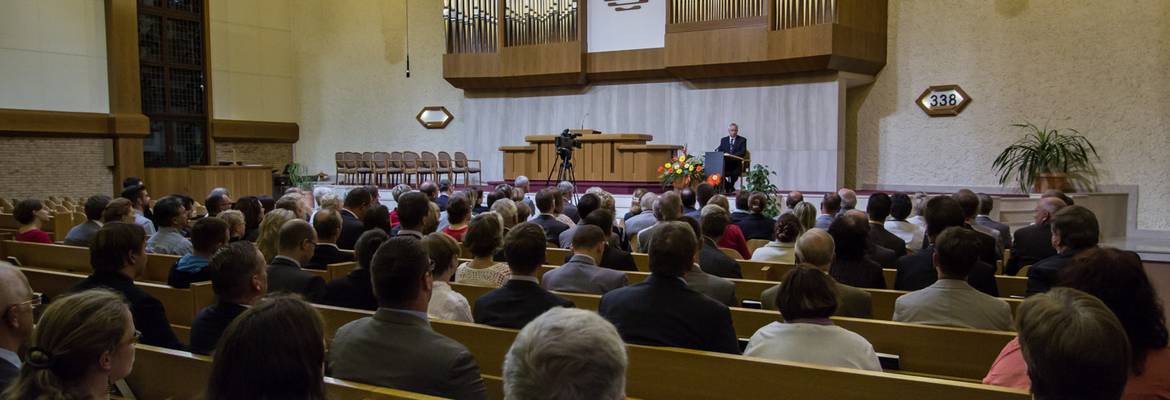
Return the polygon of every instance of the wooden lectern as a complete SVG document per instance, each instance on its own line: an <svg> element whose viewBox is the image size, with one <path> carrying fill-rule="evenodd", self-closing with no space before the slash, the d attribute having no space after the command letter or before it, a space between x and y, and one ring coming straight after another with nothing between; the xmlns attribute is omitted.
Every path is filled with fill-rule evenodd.
<svg viewBox="0 0 1170 400"><path fill-rule="evenodd" d="M632 182L645 183L658 181L658 168L668 161L683 146L664 144L649 144L652 135L629 133L597 134L590 130L572 132L593 132L577 138L583 147L572 151L576 180L591 182ZM504 178L509 181L522 174L533 180L543 180L558 167L554 142L557 135L531 135L524 138L529 145L521 146L502 146L498 149L504 154Z"/></svg>

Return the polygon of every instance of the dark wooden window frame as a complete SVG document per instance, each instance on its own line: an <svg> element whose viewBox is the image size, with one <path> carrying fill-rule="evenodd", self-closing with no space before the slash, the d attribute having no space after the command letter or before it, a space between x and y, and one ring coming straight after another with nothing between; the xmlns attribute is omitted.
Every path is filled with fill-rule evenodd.
<svg viewBox="0 0 1170 400"><path fill-rule="evenodd" d="M200 124L203 131L203 151L201 164L207 164L211 159L212 144L210 127L210 66L208 58L208 29L206 16L208 4L202 0L193 0L200 3L201 12L197 14L168 7L169 0L161 0L159 7L138 2L139 19L143 16L159 16L159 55L157 60L147 60L139 57L140 68L145 66L161 68L163 72L163 112L146 112L148 106L143 103L143 112L154 122L191 122ZM175 62L169 58L170 50L168 20L179 20L197 23L200 27L201 57L201 64L188 64ZM201 95L202 99L202 113L179 113L171 112L172 91L171 78L173 69L196 71L202 75ZM183 166L176 160L170 160L173 149L177 142L174 130L170 127L164 127L165 157L169 160L159 167Z"/></svg>

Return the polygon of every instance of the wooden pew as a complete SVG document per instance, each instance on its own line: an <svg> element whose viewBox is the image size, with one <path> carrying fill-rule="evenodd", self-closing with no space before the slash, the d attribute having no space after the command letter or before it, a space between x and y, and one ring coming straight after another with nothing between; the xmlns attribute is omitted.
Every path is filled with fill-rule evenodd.
<svg viewBox="0 0 1170 400"><path fill-rule="evenodd" d="M902 370L919 373L968 379L982 379L1000 351L1016 335L1011 332L1002 332L940 327L865 319L834 317L836 323L867 338L878 352L899 355ZM750 338L758 329L779 319L779 312L731 307L731 313L736 333L739 338ZM553 292L572 301L579 308L596 310L601 296L588 294ZM451 287L466 297L472 305L477 298L494 288L452 283ZM968 341L968 335L975 338Z"/></svg>
<svg viewBox="0 0 1170 400"><path fill-rule="evenodd" d="M680 349L627 345L629 360L627 396L654 399L754 398L776 397L793 398L798 394L816 398L853 399L889 398L1027 399L1029 394L1022 391L940 379L815 366L806 364L777 362L747 357ZM455 321L431 320L433 330L464 344L475 355L482 374L500 376L504 357L518 331ZM328 333L350 321L374 314L366 311L316 305L326 320Z"/></svg>
<svg viewBox="0 0 1170 400"><path fill-rule="evenodd" d="M209 357L196 355L186 352L138 344L136 354L135 367L130 375L125 380L134 395L141 399L198 399L203 397L211 371L211 361ZM396 399L440 399L436 397L416 393L340 380L325 377L327 397L333 400Z"/></svg>
<svg viewBox="0 0 1170 400"><path fill-rule="evenodd" d="M350 273L357 267L357 262L345 262L326 265L329 278L326 278L327 282L334 279L338 279L346 276Z"/></svg>
<svg viewBox="0 0 1170 400"><path fill-rule="evenodd" d="M996 274L995 277L997 287L999 291L999 297L1004 298L1022 298L1026 297L1027 278L1023 277L1000 275ZM896 269L888 268L884 268L883 273L888 289L894 289L897 271Z"/></svg>
<svg viewBox="0 0 1170 400"><path fill-rule="evenodd" d="M86 274L92 273L88 248L68 245L35 243L12 241L2 241L0 247L5 257L11 256L16 258L24 265L55 269ZM180 258L179 256L149 253L147 257L146 269L138 280L166 283L171 268Z"/></svg>

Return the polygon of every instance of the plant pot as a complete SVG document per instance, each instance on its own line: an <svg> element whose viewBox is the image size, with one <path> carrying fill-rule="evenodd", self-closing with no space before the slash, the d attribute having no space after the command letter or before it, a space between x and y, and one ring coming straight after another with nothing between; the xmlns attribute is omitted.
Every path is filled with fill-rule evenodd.
<svg viewBox="0 0 1170 400"><path fill-rule="evenodd" d="M691 181L689 177L685 178L672 180L672 185L675 190L680 190L690 186L690 181Z"/></svg>
<svg viewBox="0 0 1170 400"><path fill-rule="evenodd" d="M1067 184L1068 180L1067 174L1063 173L1041 173L1036 179L1033 184L1033 190L1037 193L1042 193L1049 190L1058 190L1063 191Z"/></svg>

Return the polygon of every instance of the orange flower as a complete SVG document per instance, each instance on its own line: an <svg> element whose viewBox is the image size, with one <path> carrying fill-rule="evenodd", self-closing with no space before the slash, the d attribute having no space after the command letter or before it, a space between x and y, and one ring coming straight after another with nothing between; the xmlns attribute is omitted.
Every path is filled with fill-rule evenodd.
<svg viewBox="0 0 1170 400"><path fill-rule="evenodd" d="M700 166L697 166L696 171L701 172L703 170L703 166L702 165L698 165Z"/></svg>
<svg viewBox="0 0 1170 400"><path fill-rule="evenodd" d="M661 173L665 170L661 166L657 168L658 172Z"/></svg>

